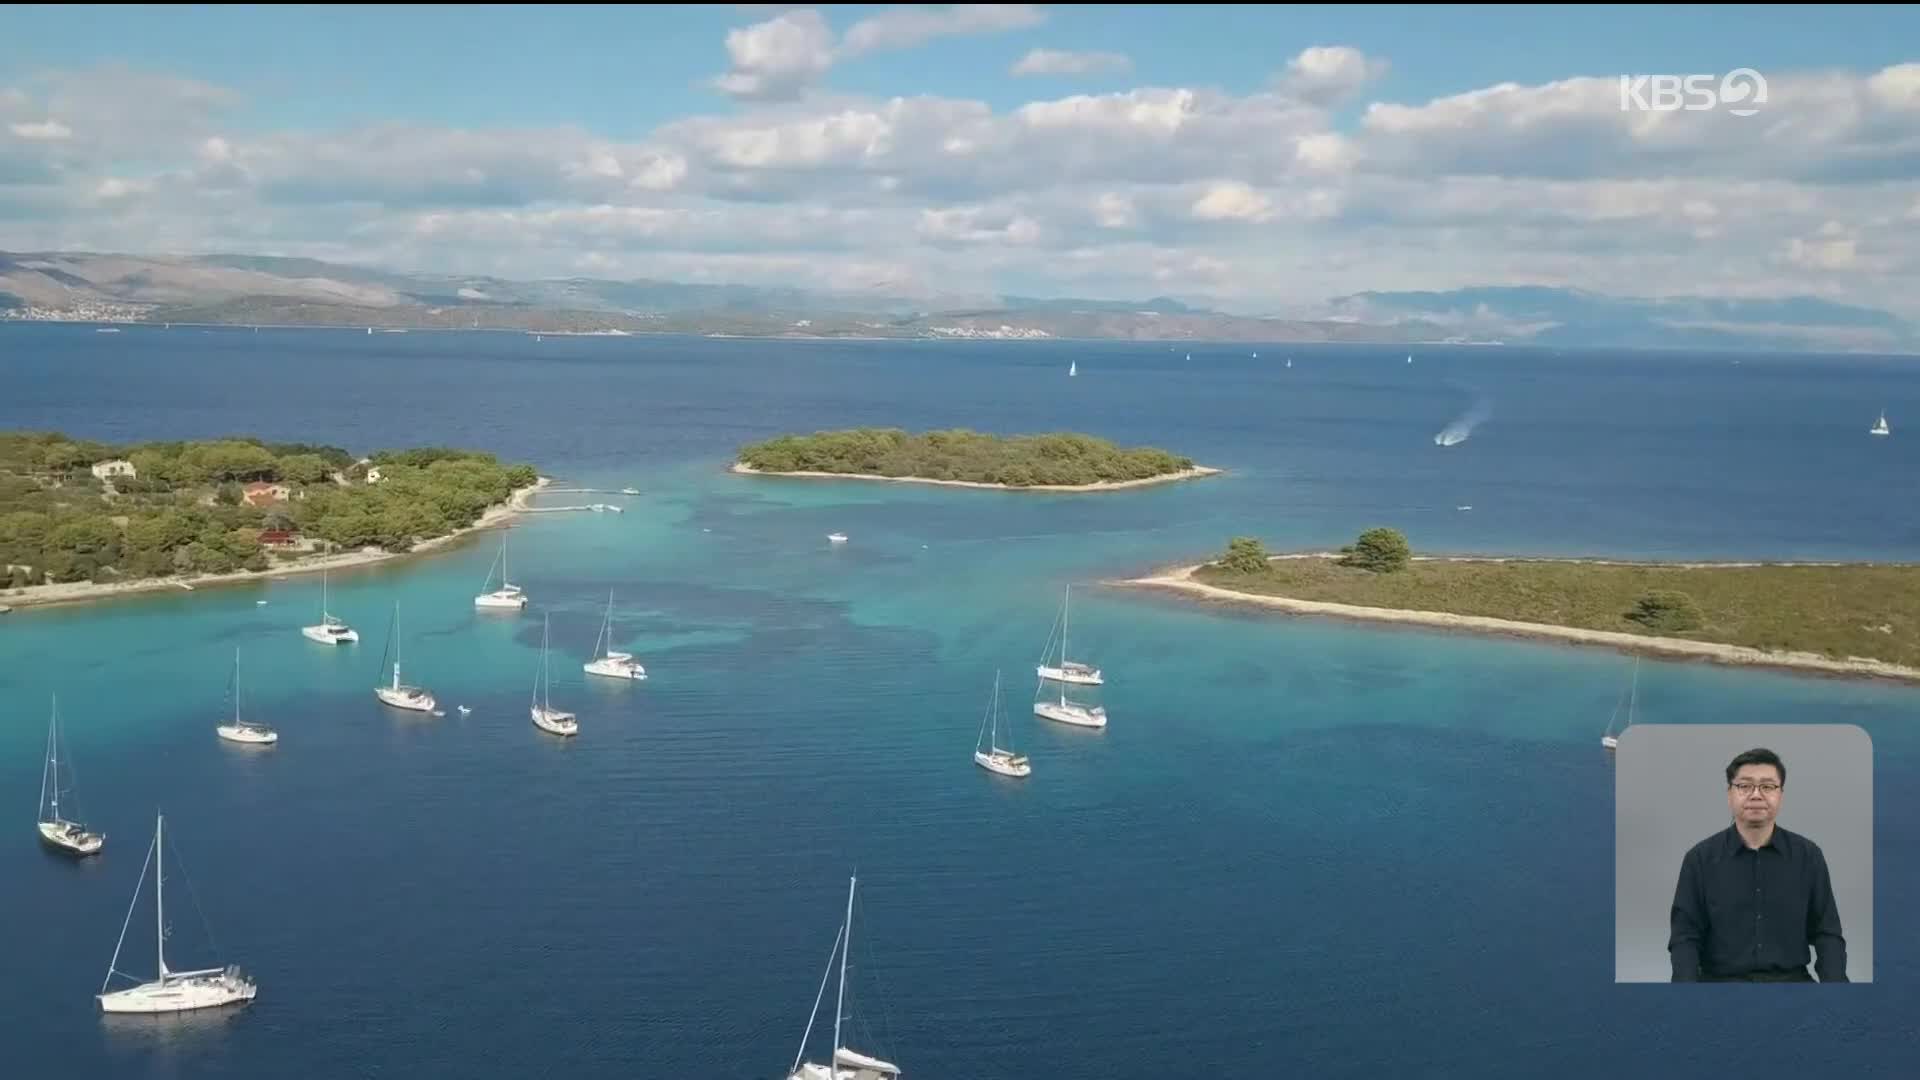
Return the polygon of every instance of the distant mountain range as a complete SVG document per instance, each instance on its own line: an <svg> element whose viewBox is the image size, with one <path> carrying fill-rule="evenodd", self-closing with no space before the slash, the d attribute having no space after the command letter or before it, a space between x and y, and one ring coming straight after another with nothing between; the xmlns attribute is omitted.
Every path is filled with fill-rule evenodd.
<svg viewBox="0 0 1920 1080"><path fill-rule="evenodd" d="M1634 298L1544 287L1479 287L1440 292L1363 292L1292 308L1287 316L1231 314L1200 303L1160 297L1138 302L1071 298L957 297L936 301L874 293L585 278L529 280L396 272L296 258L237 255L166 257L113 254L0 252L0 315L16 318L267 325L362 326L387 329L476 328L556 332L677 333L799 337L1038 338L1261 342L1460 343L1920 353L1920 328L1884 311L1804 297L1774 299Z"/></svg>

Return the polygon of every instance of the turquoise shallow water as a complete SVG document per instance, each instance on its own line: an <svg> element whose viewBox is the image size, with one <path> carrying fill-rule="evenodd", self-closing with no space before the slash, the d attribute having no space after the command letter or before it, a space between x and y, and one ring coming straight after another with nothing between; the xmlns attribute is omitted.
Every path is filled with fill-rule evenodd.
<svg viewBox="0 0 1920 1080"><path fill-rule="evenodd" d="M0 1030L34 1076L631 1075L774 1077L793 1060L853 870L863 878L851 986L858 1044L926 1077L1250 1075L1691 1075L1743 1053L1756 1023L1782 1035L1781 1066L1895 1075L1914 1029L1913 943L1895 921L1920 872L1889 823L1916 768L1914 689L1681 663L1642 667L1641 718L1650 722L1857 722L1874 736L1879 807L1875 983L1819 998L1613 986L1611 765L1597 743L1629 667L1608 652L1263 615L1099 584L1257 533L1276 547L1336 544L1367 523L1406 521L1417 545L1462 550L1905 557L1917 535L1915 510L1883 493L1914 461L1911 441L1853 438L1852 397L1920 416L1920 382L1892 361L1828 358L1731 367L1712 358L1522 358L1469 350L1422 356L1414 377L1393 357L1329 351L1287 373L1222 355L1216 379L1171 380L1154 346L1087 346L1072 395L1034 392L1070 349L578 340L548 352L500 335L210 334L117 343L58 328L0 328L21 392L0 403L0 421L119 438L251 432L370 448L397 442L490 445L579 487L641 487L640 497L547 495L542 502L614 500L628 513L531 515L511 530L514 577L534 599L518 617L474 612L499 534L426 558L331 577L332 607L362 630L360 646L330 651L297 635L318 609L318 577L9 615L0 626L0 791L18 792L21 832L0 853L6 956ZM732 477L721 469L733 445L781 430L881 422L1022 430L1066 425L1183 450L1233 473L1208 481L1092 498ZM103 1023L93 1004L159 806L185 864L168 888L177 963L232 957L261 977L262 997L241 1014L164 1025ZM79 866L46 856L26 829L52 692L59 693L86 814L110 833L108 853ZM1109 730L1077 731L1031 719L1032 668L1070 582L1075 648L1106 668ZM438 692L449 715L428 720L385 712L369 693L396 602L407 675ZM996 668L1033 778L989 777L969 758ZM582 736L558 742L527 723L543 613L553 616L556 702L580 712ZM235 647L250 709L283 730L281 747L251 752L214 739ZM617 640L649 666L647 683L607 686L580 673L612 588ZM1491 396L1491 416L1460 447L1434 448L1431 435L1472 404L1455 386ZM141 908L127 947L151 971L150 908ZM259 407L242 416L209 404L212 384Z"/></svg>

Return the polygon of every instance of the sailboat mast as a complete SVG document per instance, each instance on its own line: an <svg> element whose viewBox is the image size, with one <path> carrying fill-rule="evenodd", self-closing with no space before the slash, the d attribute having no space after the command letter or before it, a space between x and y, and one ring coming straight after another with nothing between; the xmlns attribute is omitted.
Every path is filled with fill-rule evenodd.
<svg viewBox="0 0 1920 1080"><path fill-rule="evenodd" d="M164 981L168 973L164 950L165 931L164 912L164 884L163 815L158 815L156 821L155 855L156 889L156 920L157 968L158 978Z"/></svg>
<svg viewBox="0 0 1920 1080"><path fill-rule="evenodd" d="M1000 674L996 670L996 681L994 691L994 699L992 705L992 734L990 744L990 751L995 752L999 751L997 732L998 728L998 719L1000 700Z"/></svg>
<svg viewBox="0 0 1920 1080"><path fill-rule="evenodd" d="M850 880L844 935L842 945L840 978L838 995L836 1003L836 1014L833 1047L828 1066L830 1075L837 1073L837 1057L841 1044L841 1025L844 1012L844 997L846 981L846 971L850 956L851 934L854 892L857 875Z"/></svg>
<svg viewBox="0 0 1920 1080"><path fill-rule="evenodd" d="M234 717L236 726L240 723L240 690L239 667L239 654L236 648L234 675Z"/></svg>
<svg viewBox="0 0 1920 1080"><path fill-rule="evenodd" d="M540 705L544 711L550 706L550 689L548 669L548 663L550 640L550 612L545 617L543 633L542 659L539 674L536 681L536 689L538 693Z"/></svg>
<svg viewBox="0 0 1920 1080"><path fill-rule="evenodd" d="M613 603L613 590L610 588L608 604L603 619L603 626L600 638L596 638L596 659L611 651L610 628L611 611ZM602 639L604 639L604 652L603 650Z"/></svg>
<svg viewBox="0 0 1920 1080"><path fill-rule="evenodd" d="M1070 657L1070 651L1068 645L1068 625L1070 614L1070 583L1066 588L1066 593L1063 601L1062 622L1062 668L1064 669Z"/></svg>
<svg viewBox="0 0 1920 1080"><path fill-rule="evenodd" d="M43 783L41 795L41 806L46 803L48 773L52 773L52 802L53 820L59 820L58 801L58 793L59 779L57 761L57 693L53 698L53 708L50 718L49 743L49 759L47 765L43 770Z"/></svg>

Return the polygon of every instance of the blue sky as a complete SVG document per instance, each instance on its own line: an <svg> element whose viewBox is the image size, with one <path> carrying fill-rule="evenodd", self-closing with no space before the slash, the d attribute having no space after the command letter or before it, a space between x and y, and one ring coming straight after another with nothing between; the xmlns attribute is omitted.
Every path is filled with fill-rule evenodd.
<svg viewBox="0 0 1920 1080"><path fill-rule="evenodd" d="M0 40L0 249L141 246L165 251L254 250L428 269L781 281L835 267L832 278L926 289L1226 297L1250 306L1286 306L1357 289L1513 283L1580 285L1609 291L1761 293L1797 288L1856 303L1913 305L1920 218L1920 8L1715 8L830 6L716 5L672 8L9 8ZM1744 66L1768 75L1769 109L1746 124L1721 114L1623 115L1614 84L1619 73L1719 73ZM1082 57L1076 74L1015 75L1013 65L1039 48Z"/></svg>

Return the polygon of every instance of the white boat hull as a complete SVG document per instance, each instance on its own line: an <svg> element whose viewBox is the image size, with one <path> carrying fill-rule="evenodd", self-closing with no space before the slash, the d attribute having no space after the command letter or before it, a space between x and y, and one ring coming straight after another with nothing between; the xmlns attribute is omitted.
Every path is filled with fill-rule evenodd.
<svg viewBox="0 0 1920 1080"><path fill-rule="evenodd" d="M1073 704L1062 704L1056 701L1035 702L1033 710L1036 716L1071 725L1093 728L1103 728L1108 725L1104 707L1087 708Z"/></svg>
<svg viewBox="0 0 1920 1080"><path fill-rule="evenodd" d="M89 855L98 853L104 845L104 835L90 832L72 823L61 821L43 821L37 824L44 841L51 845L74 854Z"/></svg>
<svg viewBox="0 0 1920 1080"><path fill-rule="evenodd" d="M1030 761L1022 755L992 754L976 750L974 757L977 764L991 772L1011 777L1025 777L1030 775L1031 771Z"/></svg>
<svg viewBox="0 0 1920 1080"><path fill-rule="evenodd" d="M535 706L530 708L530 715L535 726L550 733L566 736L577 735L578 726L575 714L553 709L545 709Z"/></svg>
<svg viewBox="0 0 1920 1080"><path fill-rule="evenodd" d="M832 1069L824 1065L806 1063L789 1075L788 1080L899 1080L900 1073L896 1070L885 1070L851 1067L845 1065Z"/></svg>
<svg viewBox="0 0 1920 1080"><path fill-rule="evenodd" d="M608 677L638 681L647 679L647 675L643 665L622 654L614 654L585 663L583 668L586 673Z"/></svg>
<svg viewBox="0 0 1920 1080"><path fill-rule="evenodd" d="M517 590L510 591L502 590L476 596L474 600L475 607L497 609L523 609L527 603L527 596Z"/></svg>
<svg viewBox="0 0 1920 1080"><path fill-rule="evenodd" d="M356 631L349 628L341 629L330 628L324 625L302 627L303 636L317 643L332 645L358 642L359 636Z"/></svg>
<svg viewBox="0 0 1920 1080"><path fill-rule="evenodd" d="M274 730L242 725L229 724L218 726L216 730L221 738L231 742L254 745L270 745L278 742L278 734Z"/></svg>
<svg viewBox="0 0 1920 1080"><path fill-rule="evenodd" d="M1042 679L1079 685L1103 685L1103 675L1098 669L1090 670L1071 669L1046 665L1040 665L1036 671Z"/></svg>
<svg viewBox="0 0 1920 1080"><path fill-rule="evenodd" d="M1614 736L1603 736L1601 742L1604 747L1610 749L1616 749L1618 744L1618 738Z"/></svg>
<svg viewBox="0 0 1920 1080"><path fill-rule="evenodd" d="M397 690L389 686L375 687L374 693L380 701L392 707L411 711L432 712L438 705L431 694L417 688L403 687Z"/></svg>
<svg viewBox="0 0 1920 1080"><path fill-rule="evenodd" d="M157 1014L183 1012L252 1002L257 993L257 985L234 968L203 972L169 975L165 979L140 985L126 990L96 995L101 1009L105 1013Z"/></svg>

